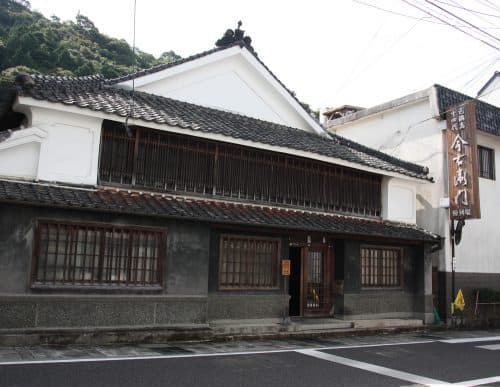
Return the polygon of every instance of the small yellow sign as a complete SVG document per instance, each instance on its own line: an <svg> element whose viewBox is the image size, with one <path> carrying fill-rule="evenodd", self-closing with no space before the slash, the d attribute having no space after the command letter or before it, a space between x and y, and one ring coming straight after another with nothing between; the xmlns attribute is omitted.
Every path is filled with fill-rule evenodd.
<svg viewBox="0 0 500 387"><path fill-rule="evenodd" d="M284 276L288 276L290 275L291 267L291 261L288 259L283 259L282 262L282 275Z"/></svg>
<svg viewBox="0 0 500 387"><path fill-rule="evenodd" d="M456 310L463 311L465 306L465 300L461 289L460 288L455 299L454 303L454 307Z"/></svg>

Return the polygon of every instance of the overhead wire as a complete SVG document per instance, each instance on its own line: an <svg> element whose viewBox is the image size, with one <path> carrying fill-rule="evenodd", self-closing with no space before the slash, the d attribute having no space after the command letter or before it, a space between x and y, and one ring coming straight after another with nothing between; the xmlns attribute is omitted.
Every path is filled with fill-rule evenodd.
<svg viewBox="0 0 500 387"><path fill-rule="evenodd" d="M448 10L447 10L439 5L430 0L423 0L426 2L448 14L457 19L469 25L476 30L485 35L499 42L500 42L500 38L497 37L487 32L459 16Z"/></svg>
<svg viewBox="0 0 500 387"><path fill-rule="evenodd" d="M484 40L484 38L479 37L472 34L464 30L443 18L443 16L437 16L427 9L413 3L407 0L400 0L410 6L419 10L422 12L426 13L428 15L437 19L451 27L474 39L479 41L483 43L496 50L500 50L500 47L496 46L493 44Z"/></svg>
<svg viewBox="0 0 500 387"><path fill-rule="evenodd" d="M500 6L499 6L495 4L490 1L486 0L476 0L476 2L480 3L489 8L493 10L498 11L500 10Z"/></svg>
<svg viewBox="0 0 500 387"><path fill-rule="evenodd" d="M132 88L130 106L124 124L128 137L132 137L132 131L129 126L128 123L130 117L134 118L133 117L134 113L135 95L135 77L132 77ZM133 47L132 51L133 59L133 73L137 72L136 49L136 6L137 0L134 0L133 15Z"/></svg>
<svg viewBox="0 0 500 387"><path fill-rule="evenodd" d="M357 65L362 62L361 61L361 60L365 55L368 50L372 45L373 41L374 42L384 25L384 22L382 22L367 44L361 52L361 54L356 58L355 63L348 75L344 78L344 82L335 90L335 94L336 94L343 90L346 86L351 80L357 69Z"/></svg>
<svg viewBox="0 0 500 387"><path fill-rule="evenodd" d="M476 73L473 77L463 84L462 89L466 89L475 82L482 76L487 72L487 70L497 63L500 59L500 58L496 58L491 64L491 61L487 63L480 66L479 69L476 69Z"/></svg>
<svg viewBox="0 0 500 387"><path fill-rule="evenodd" d="M453 2L451 3L441 0L435 0L436 2L456 8L461 9L470 13L480 15L498 18L500 18L500 15L495 15L475 10L465 7L459 3L455 1L451 0ZM482 19L485 20L487 19Z"/></svg>
<svg viewBox="0 0 500 387"><path fill-rule="evenodd" d="M468 74L479 66L483 66L487 63L496 63L500 58L500 54L496 53L493 55L488 55L485 59L484 57L479 60L475 60L471 62L469 62L466 66L468 67L463 67L459 70L460 72L455 75L451 78L447 78L446 82L452 82L462 77L467 74Z"/></svg>
<svg viewBox="0 0 500 387"><path fill-rule="evenodd" d="M359 0L352 0L353 2L369 7L391 14L411 19L416 20L420 20L427 23L442 25L448 25L448 23L432 20L432 16L417 17L402 13L392 10L384 8ZM468 28L472 28L466 25L462 25L458 24L457 27ZM487 29L500 29L500 27L481 27Z"/></svg>
<svg viewBox="0 0 500 387"><path fill-rule="evenodd" d="M417 20L410 28L396 38L389 47L388 47L383 51L357 74L354 78L350 79L351 83L355 81L360 77L372 66L376 63L384 56L388 53L404 38L416 27L420 20ZM349 82L344 82L336 93L340 92Z"/></svg>

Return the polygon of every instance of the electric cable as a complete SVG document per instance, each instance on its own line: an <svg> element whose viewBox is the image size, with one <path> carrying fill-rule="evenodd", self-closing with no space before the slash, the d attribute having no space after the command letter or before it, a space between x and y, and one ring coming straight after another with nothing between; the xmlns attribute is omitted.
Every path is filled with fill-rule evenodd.
<svg viewBox="0 0 500 387"><path fill-rule="evenodd" d="M133 119L134 111L134 106L135 102L134 98L135 96L135 75L132 79L132 88L130 106L124 124L128 137L132 137L132 132L128 124L128 121L131 116ZM133 68L133 73L137 72L136 66L137 62L136 59L136 4L137 0L134 0L133 17L133 50L132 48L133 62L132 66Z"/></svg>
<svg viewBox="0 0 500 387"><path fill-rule="evenodd" d="M492 48L500 51L500 48L484 40L465 31L453 24L433 14L427 10L420 7L419 6L412 3L407 0L400 0L410 6L420 10L421 11L441 21L449 26L456 29L464 34L487 45Z"/></svg>
<svg viewBox="0 0 500 387"><path fill-rule="evenodd" d="M453 17L469 25L483 34L499 42L500 42L500 38L497 37L485 31L466 20L457 15L452 12L451 12L429 0L424 0L424 1L441 10L449 14Z"/></svg>
<svg viewBox="0 0 500 387"><path fill-rule="evenodd" d="M452 0L454 4L441 0L435 0L436 2L456 8L461 9L470 13L486 16L498 18L500 18L500 15L495 15L486 13L479 11L478 11L465 7L457 2Z"/></svg>
<svg viewBox="0 0 500 387"><path fill-rule="evenodd" d="M369 7L385 12L399 16L415 20L420 20L424 22L429 23L440 25L449 25L449 23L439 22L441 21L430 20L433 16L426 16L422 18L416 17L395 11L364 2L360 0L352 0L353 2ZM500 27L481 27L487 29L500 29ZM457 27L468 28L472 27L465 25L457 25Z"/></svg>

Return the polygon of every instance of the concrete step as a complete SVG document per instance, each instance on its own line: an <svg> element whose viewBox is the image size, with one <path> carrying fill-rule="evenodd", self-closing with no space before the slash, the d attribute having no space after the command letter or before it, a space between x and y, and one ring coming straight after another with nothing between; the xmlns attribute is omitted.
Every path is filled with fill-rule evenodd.
<svg viewBox="0 0 500 387"><path fill-rule="evenodd" d="M210 322L210 329L213 335L217 337L229 336L252 337L275 335L282 335L320 334L351 331L352 332L364 330L380 330L401 328L403 329L424 327L422 320L414 319L365 319L347 320L328 318L303 318L298 319L293 319L286 325L282 324L282 319L257 319L235 320L221 320Z"/></svg>
<svg viewBox="0 0 500 387"><path fill-rule="evenodd" d="M215 336L252 336L275 335L282 331L283 327L280 323L280 319L244 319L240 320L222 320L212 321L210 324L210 328Z"/></svg>
<svg viewBox="0 0 500 387"><path fill-rule="evenodd" d="M326 320L320 320L312 322L292 322L289 328L289 331L298 332L304 332L331 331L349 329L353 329L353 322L349 321L337 320L330 319Z"/></svg>
<svg viewBox="0 0 500 387"><path fill-rule="evenodd" d="M398 319L361 319L353 321L353 328L358 329L384 329L391 328L417 328L423 326L423 321L418 319Z"/></svg>

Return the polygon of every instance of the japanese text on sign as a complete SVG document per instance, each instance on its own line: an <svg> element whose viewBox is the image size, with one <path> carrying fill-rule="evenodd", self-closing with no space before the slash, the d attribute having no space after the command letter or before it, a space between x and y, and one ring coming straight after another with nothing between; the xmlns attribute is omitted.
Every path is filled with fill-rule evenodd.
<svg viewBox="0 0 500 387"><path fill-rule="evenodd" d="M450 215L452 219L480 218L480 214L476 157L476 129L475 106L473 102L468 102L450 107L447 113L447 132L449 187L450 209Z"/></svg>

